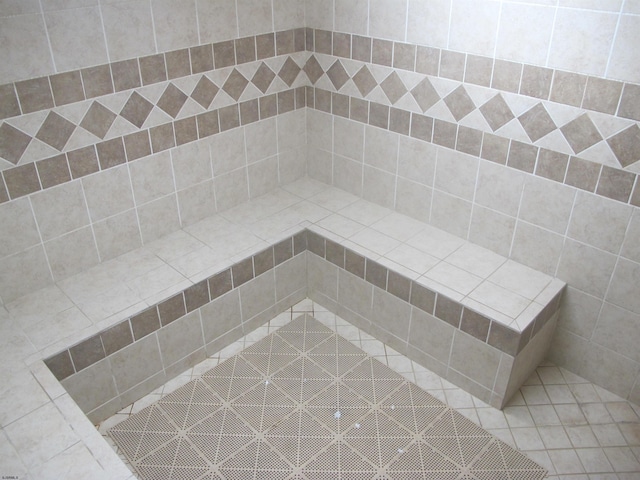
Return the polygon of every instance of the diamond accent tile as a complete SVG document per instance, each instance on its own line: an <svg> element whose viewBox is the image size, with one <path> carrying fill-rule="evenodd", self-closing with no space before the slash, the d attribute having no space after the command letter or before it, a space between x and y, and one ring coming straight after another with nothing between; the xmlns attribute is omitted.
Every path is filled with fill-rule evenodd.
<svg viewBox="0 0 640 480"><path fill-rule="evenodd" d="M207 77L203 75L198 82L191 95L192 98L205 109L208 109L219 90L218 86L216 85Z"/></svg>
<svg viewBox="0 0 640 480"><path fill-rule="evenodd" d="M602 137L593 123L587 114L583 114L560 128L567 141L575 153L577 154L592 146L602 140Z"/></svg>
<svg viewBox="0 0 640 480"><path fill-rule="evenodd" d="M81 127L102 139L106 136L117 115L107 108L98 102L94 100L80 124Z"/></svg>
<svg viewBox="0 0 640 480"><path fill-rule="evenodd" d="M353 77L353 81L364 98L377 86L377 82L365 64Z"/></svg>
<svg viewBox="0 0 640 480"><path fill-rule="evenodd" d="M273 81L276 75L263 61L256 71L251 81L262 93L266 93L266 92Z"/></svg>
<svg viewBox="0 0 640 480"><path fill-rule="evenodd" d="M345 83L349 80L349 76L341 63L338 59L327 71L327 75L336 89L336 90L340 90Z"/></svg>
<svg viewBox="0 0 640 480"><path fill-rule="evenodd" d="M324 73L323 69L313 54L304 65L303 69L308 77L312 84L315 84L318 80Z"/></svg>
<svg viewBox="0 0 640 480"><path fill-rule="evenodd" d="M76 127L74 124L52 111L50 112L36 135L36 138L58 150L61 152L74 131Z"/></svg>
<svg viewBox="0 0 640 480"><path fill-rule="evenodd" d="M157 106L167 113L173 118L177 118L176 117L184 105L188 98L187 95L171 83L167 87L158 101Z"/></svg>
<svg viewBox="0 0 640 480"><path fill-rule="evenodd" d="M444 101L456 120L459 121L477 108L463 86L461 85L443 99Z"/></svg>
<svg viewBox="0 0 640 480"><path fill-rule="evenodd" d="M133 92L125 104L120 113L121 116L137 127L141 128L153 108L153 104L136 92Z"/></svg>
<svg viewBox="0 0 640 480"><path fill-rule="evenodd" d="M403 96L407 93L407 89L397 73L394 71L381 83L381 87L388 99L394 104Z"/></svg>
<svg viewBox="0 0 640 480"><path fill-rule="evenodd" d="M515 117L508 105L500 93L499 93L479 108L481 113L493 131L497 130L515 118Z"/></svg>
<svg viewBox="0 0 640 480"><path fill-rule="evenodd" d="M535 142L553 131L557 129L557 127L546 110L542 103L539 103L518 117L519 121L532 142Z"/></svg>
<svg viewBox="0 0 640 480"><path fill-rule="evenodd" d="M621 165L625 168L639 161L640 161L640 127L637 125L633 125L617 134L609 138L607 142Z"/></svg>
<svg viewBox="0 0 640 480"><path fill-rule="evenodd" d="M32 139L32 137L19 130L5 122L0 127L0 157L1 157L15 165L17 165Z"/></svg>
<svg viewBox="0 0 640 480"><path fill-rule="evenodd" d="M237 101L240 97L244 91L249 82L238 70L234 68L224 84L222 88L226 93L230 95L233 99Z"/></svg>
<svg viewBox="0 0 640 480"><path fill-rule="evenodd" d="M289 56L278 73L278 76L290 87L296 79L301 69L300 68L295 61L292 60Z"/></svg>
<svg viewBox="0 0 640 480"><path fill-rule="evenodd" d="M460 414L309 316L298 318L146 408L111 428L108 433L142 480L161 478L220 478L210 472L220 472L226 478L332 478L385 479L391 477L375 475L382 470L393 473L393 478L518 478L522 480L540 480L547 474L544 469ZM304 472L304 477L292 475L294 471Z"/></svg>
<svg viewBox="0 0 640 480"><path fill-rule="evenodd" d="M422 110L423 113L437 103L441 98L429 80L425 78L412 89L411 93Z"/></svg>

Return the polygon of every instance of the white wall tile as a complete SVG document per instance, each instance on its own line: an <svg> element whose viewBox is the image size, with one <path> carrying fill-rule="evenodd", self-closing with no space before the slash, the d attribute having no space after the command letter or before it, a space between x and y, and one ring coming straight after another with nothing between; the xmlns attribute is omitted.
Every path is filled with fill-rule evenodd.
<svg viewBox="0 0 640 480"><path fill-rule="evenodd" d="M196 5L195 0L152 0L152 8L155 31L157 50L161 52L183 48L199 44L197 24Z"/></svg>
<svg viewBox="0 0 640 480"><path fill-rule="evenodd" d="M70 11L53 11L45 14L45 20L56 69L59 72L106 63L108 59L102 22L99 7L75 9Z"/></svg>
<svg viewBox="0 0 640 480"><path fill-rule="evenodd" d="M513 4L504 2L502 6L496 49L496 58L539 65L545 65L551 41L551 36L555 14L555 8L540 6L520 4Z"/></svg>
<svg viewBox="0 0 640 480"><path fill-rule="evenodd" d="M617 21L617 15L590 11L559 8L557 12L555 21L548 66L569 71L595 75L604 75Z"/></svg>
<svg viewBox="0 0 640 480"><path fill-rule="evenodd" d="M367 35L368 31L369 0L335 0L335 29L338 31L361 35Z"/></svg>
<svg viewBox="0 0 640 480"><path fill-rule="evenodd" d="M200 43L213 43L226 40L233 39L238 37L238 28L236 6L236 2L228 0L197 0L197 6L198 24L200 39Z"/></svg>
<svg viewBox="0 0 640 480"><path fill-rule="evenodd" d="M427 2L423 0L409 0L408 10L407 41L423 45L441 48L448 48L449 36L449 30L451 11L451 0L432 0Z"/></svg>
<svg viewBox="0 0 640 480"><path fill-rule="evenodd" d="M110 61L116 61L148 55L156 52L150 0L132 1L103 5L101 9Z"/></svg>
<svg viewBox="0 0 640 480"><path fill-rule="evenodd" d="M620 19L610 60L606 73L606 77L636 83L640 83L640 50L637 45L640 45L640 16L623 15Z"/></svg>
<svg viewBox="0 0 640 480"><path fill-rule="evenodd" d="M407 0L370 0L369 5L369 35L373 37L394 40L404 41L406 37Z"/></svg>
<svg viewBox="0 0 640 480"><path fill-rule="evenodd" d="M491 0L452 0L451 24L448 47L452 50L490 56L494 53L500 8L500 4Z"/></svg>
<svg viewBox="0 0 640 480"><path fill-rule="evenodd" d="M0 48L0 82L3 83L46 75L55 72L43 16L38 14L0 18L0 43L11 48Z"/></svg>
<svg viewBox="0 0 640 480"><path fill-rule="evenodd" d="M273 31L273 13L271 0L236 0L238 19L238 25L239 37L259 34Z"/></svg>

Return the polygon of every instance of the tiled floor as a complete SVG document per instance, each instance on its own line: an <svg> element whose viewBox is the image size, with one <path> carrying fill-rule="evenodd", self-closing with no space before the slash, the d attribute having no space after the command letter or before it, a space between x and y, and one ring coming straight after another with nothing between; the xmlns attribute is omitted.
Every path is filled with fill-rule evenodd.
<svg viewBox="0 0 640 480"><path fill-rule="evenodd" d="M549 364L541 365L503 411L496 410L415 363L318 305L306 300L261 327L104 422L98 428L112 446L116 447L106 434L107 430L153 403L274 331L302 313L308 313L368 353L418 385L508 444L518 449L549 471L549 478L567 480L594 479L627 480L640 478L640 408L565 370Z"/></svg>

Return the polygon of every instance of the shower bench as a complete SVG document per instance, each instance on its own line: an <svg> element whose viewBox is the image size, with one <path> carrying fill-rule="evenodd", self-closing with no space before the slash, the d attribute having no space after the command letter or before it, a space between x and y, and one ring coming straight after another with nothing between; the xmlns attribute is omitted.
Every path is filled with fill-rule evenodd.
<svg viewBox="0 0 640 480"><path fill-rule="evenodd" d="M41 359L92 422L101 421L307 297L496 408L502 408L544 358L554 333L564 283L433 227L306 178L240 206L205 219L143 247L24 298L21 307L26 312L46 308L53 319L57 310L69 308L69 301L92 322L88 327L71 329L60 324L49 342L31 361ZM120 298L116 292L138 293Z"/></svg>

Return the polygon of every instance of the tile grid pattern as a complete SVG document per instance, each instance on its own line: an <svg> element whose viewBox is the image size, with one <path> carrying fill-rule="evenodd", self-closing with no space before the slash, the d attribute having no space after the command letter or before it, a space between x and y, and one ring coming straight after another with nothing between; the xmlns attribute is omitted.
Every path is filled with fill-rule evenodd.
<svg viewBox="0 0 640 480"><path fill-rule="evenodd" d="M108 436L109 430L192 380L275 331L303 313L307 313L412 382L547 469L551 480L581 480L594 479L627 480L634 479L640 469L640 408L565 370L549 363L539 366L503 411L497 410L402 355L316 303L306 300L278 316L249 335L240 339L98 425L103 437L118 453L121 459L133 470L127 459Z"/></svg>
<svg viewBox="0 0 640 480"><path fill-rule="evenodd" d="M491 346L512 356L516 356L542 329L559 309L562 289L544 306L539 305L535 315L521 328L492 319L376 262L316 233L305 229L300 233L282 241L269 248L236 263L232 266L187 288L183 291L44 360L59 381L74 375L179 319L295 256L308 251L363 279L381 289Z"/></svg>
<svg viewBox="0 0 640 480"><path fill-rule="evenodd" d="M640 131L636 120L640 95L637 85L606 81L604 86L596 78L584 84L579 103L564 99L561 93L567 75L547 69L514 64L507 70L518 75L515 89L501 85L499 61L494 66L484 58L461 54L452 72L449 63L454 53L408 44L306 28L291 30L191 48L191 62L207 65L202 70L195 65L180 73L211 71L256 60L256 51L265 51L264 58L304 51L315 52L319 56L331 55L339 59L324 68L313 55L303 68L311 84L370 98L378 117L384 117L389 103L395 105L390 118L399 133L410 134L409 119L411 115L445 109L447 120L426 115L420 122L422 132L419 138L453 148L536 174L633 205L640 204L640 186L633 171L624 170L639 161ZM96 142L103 138L119 115L139 128L154 107L174 119L190 96L206 110L220 89L231 99L238 100L249 82L265 93L276 74L263 61L250 81L235 68L219 86L203 74L189 96L170 82L155 105L134 91L118 115L95 100L77 125L55 111L50 111L33 137L5 121L0 127L3 149L0 155L16 165L34 138L53 150L61 150L78 127L90 132ZM260 98L260 113L256 115L255 99L238 106L221 108L219 120L213 111L202 115L203 128L190 117L97 144L105 154L115 158L97 166L96 152L92 147L66 153L81 157L89 156L90 168L82 174L122 163L125 157L139 158L237 126L303 106L302 91L297 89L295 108L289 91L278 93L278 99ZM0 203L66 182L77 177L62 154L7 169L0 184ZM129 61L137 82L130 86L151 85L173 77L166 73L173 52ZM42 104L53 108L52 80L44 77L24 86L25 98L51 98ZM596 112L597 118L583 112L567 122L565 117L543 105L548 100L574 110L574 106ZM290 87L301 68L289 57L277 74ZM512 92L520 96L543 100L529 105L527 111L514 114L522 108L507 104ZM557 155L553 170L535 166L539 150ZM617 114L622 121L606 136L593 123L606 125L606 117ZM595 92L618 92L602 106L593 99ZM349 74L340 60L367 62ZM335 114L346 116L350 108L339 96ZM409 89L403 72L423 78ZM471 88L498 88L489 98ZM116 83L110 72L119 70L107 64L104 74L109 73L107 84ZM390 121L377 117L371 124L385 128ZM483 129L457 123L469 121L475 126L480 118ZM590 151L588 160L572 156L586 151ZM450 91L451 80L465 83ZM364 117L364 105L358 105L359 121ZM544 143L548 138L550 150L531 143ZM509 150L519 157L506 161ZM561 145L564 152L554 152L554 145ZM440 79L445 81L435 89L433 82ZM73 78L81 86L79 70ZM550 114L564 122L560 127ZM543 85L542 90L530 90L536 85ZM184 62L189 51L181 50ZM69 96L75 101L83 99L78 95ZM202 54L207 59L204 63L197 60ZM472 72L483 71L480 79ZM3 88L10 97L13 89Z"/></svg>
<svg viewBox="0 0 640 480"><path fill-rule="evenodd" d="M395 479L418 474L424 478L438 477L457 478L461 474L483 476L508 476L526 479L542 479L546 473L542 468L474 424L470 420L422 390L310 316L304 314L263 339L111 429L111 437L134 465L141 478L157 478L170 472L170 476L211 474L228 478L267 475L271 478L333 478L337 477L378 478L382 475Z"/></svg>
<svg viewBox="0 0 640 480"><path fill-rule="evenodd" d="M529 145L517 140L500 137L481 130L459 125L415 112L411 112L380 103L338 93L316 87L308 90L307 106L316 110L336 115L369 125L455 150L542 177L548 180L574 187L633 206L640 206L640 182L636 174L576 157L558 153L535 145Z"/></svg>

